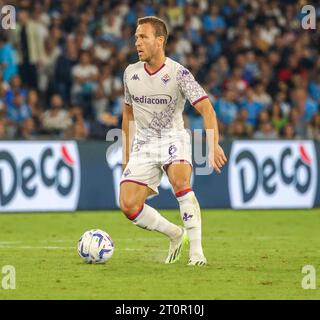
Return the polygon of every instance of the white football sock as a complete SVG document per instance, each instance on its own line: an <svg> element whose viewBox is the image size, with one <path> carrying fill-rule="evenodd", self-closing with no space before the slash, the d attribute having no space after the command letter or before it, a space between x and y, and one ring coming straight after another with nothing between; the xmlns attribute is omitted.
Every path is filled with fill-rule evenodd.
<svg viewBox="0 0 320 320"><path fill-rule="evenodd" d="M166 235L171 239L177 238L182 232L181 228L174 224L170 222L159 213L158 211L146 204L145 203L143 207L139 212L133 216L132 220L134 224L144 229L150 230L150 231L154 230Z"/></svg>
<svg viewBox="0 0 320 320"><path fill-rule="evenodd" d="M181 192L175 193L180 206L180 211L181 217L184 223L189 239L190 245L190 249L189 254L190 258L195 257L203 257L202 240L201 242L202 237L201 214L200 206L194 193L191 188Z"/></svg>

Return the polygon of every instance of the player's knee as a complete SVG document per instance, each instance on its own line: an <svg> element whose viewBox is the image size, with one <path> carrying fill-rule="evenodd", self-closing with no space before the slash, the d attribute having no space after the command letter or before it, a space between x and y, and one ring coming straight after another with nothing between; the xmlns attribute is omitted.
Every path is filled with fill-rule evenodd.
<svg viewBox="0 0 320 320"><path fill-rule="evenodd" d="M137 213L141 208L143 204L138 203L135 198L127 198L125 199L120 199L120 207L122 212L128 217L129 217Z"/></svg>
<svg viewBox="0 0 320 320"><path fill-rule="evenodd" d="M190 183L188 179L182 178L179 178L175 179L173 183L172 183L174 191L177 192L185 190L189 188L190 188Z"/></svg>

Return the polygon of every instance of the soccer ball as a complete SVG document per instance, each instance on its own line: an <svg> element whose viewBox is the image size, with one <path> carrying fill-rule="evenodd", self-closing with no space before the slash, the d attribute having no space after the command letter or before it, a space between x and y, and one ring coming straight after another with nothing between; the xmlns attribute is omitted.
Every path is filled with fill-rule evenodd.
<svg viewBox="0 0 320 320"><path fill-rule="evenodd" d="M112 256L114 251L114 244L110 236L105 232L101 230L97 229L93 229L84 233L81 237L78 242L78 253L81 258L87 263L93 263L95 264L100 263L104 263L109 260Z"/></svg>

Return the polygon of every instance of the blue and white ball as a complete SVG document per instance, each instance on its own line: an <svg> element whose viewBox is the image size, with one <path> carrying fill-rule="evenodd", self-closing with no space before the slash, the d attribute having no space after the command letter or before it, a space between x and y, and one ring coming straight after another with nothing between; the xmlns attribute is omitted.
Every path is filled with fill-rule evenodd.
<svg viewBox="0 0 320 320"><path fill-rule="evenodd" d="M87 263L94 263L92 264L104 263L109 260L112 256L114 251L114 244L110 236L105 232L101 230L97 229L93 229L84 233L81 237L78 242L78 253L81 258Z"/></svg>

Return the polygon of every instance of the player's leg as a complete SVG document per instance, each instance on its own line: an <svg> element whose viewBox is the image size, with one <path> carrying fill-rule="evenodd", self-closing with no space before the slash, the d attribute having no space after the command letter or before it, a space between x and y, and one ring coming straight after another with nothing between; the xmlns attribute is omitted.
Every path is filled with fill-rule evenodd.
<svg viewBox="0 0 320 320"><path fill-rule="evenodd" d="M202 243L201 213L199 204L190 184L192 169L191 165L185 161L178 161L170 164L165 168L170 182L173 188L180 207L180 213L188 234L190 245L189 257L190 255L189 265L206 265L206 259L203 252Z"/></svg>
<svg viewBox="0 0 320 320"><path fill-rule="evenodd" d="M170 222L165 218L161 216L159 212L150 206L145 203L146 198L154 192L148 186L143 184L139 182L123 181L120 188L120 207L122 211L126 216L130 220L137 226L150 231L154 230L166 235L171 239L175 239L181 236L182 232L181 228L174 224Z"/></svg>

